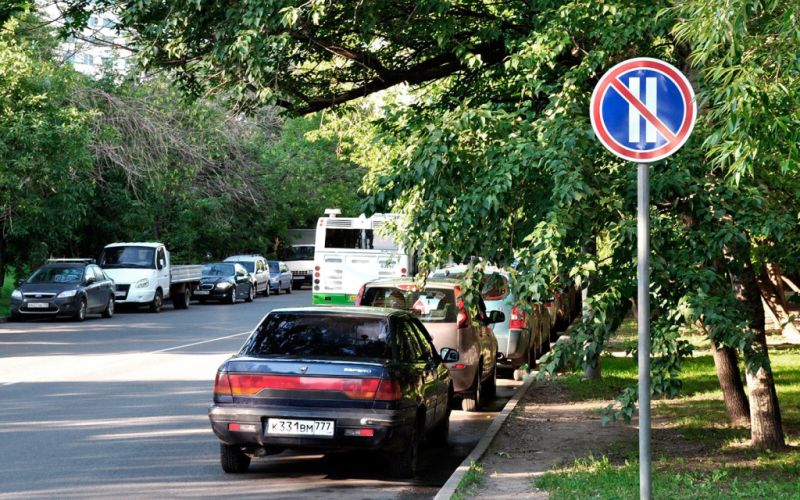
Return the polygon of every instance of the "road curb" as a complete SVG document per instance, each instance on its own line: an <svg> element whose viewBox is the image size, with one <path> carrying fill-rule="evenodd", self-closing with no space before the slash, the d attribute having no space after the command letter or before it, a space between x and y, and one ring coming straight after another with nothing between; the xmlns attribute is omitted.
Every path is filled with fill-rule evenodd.
<svg viewBox="0 0 800 500"><path fill-rule="evenodd" d="M469 469L471 464L479 461L510 414L518 404L534 381L536 375L530 374L519 388L514 395L506 404L503 409L495 418L484 435L469 454L455 470L438 492L433 500L450 500L457 488L461 480Z"/></svg>

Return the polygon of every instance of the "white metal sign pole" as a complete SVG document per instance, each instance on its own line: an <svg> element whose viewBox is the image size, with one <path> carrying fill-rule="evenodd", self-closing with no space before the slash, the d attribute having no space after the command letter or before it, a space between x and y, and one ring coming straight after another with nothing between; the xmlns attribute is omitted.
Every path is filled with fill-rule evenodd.
<svg viewBox="0 0 800 500"><path fill-rule="evenodd" d="M638 290L637 304L638 340L638 383L639 415L639 461L640 499L648 500L652 499L651 476L651 448L650 354L651 347L650 334L649 262L649 237L650 233L649 214L649 163L638 163L637 190L638 212L637 218Z"/></svg>

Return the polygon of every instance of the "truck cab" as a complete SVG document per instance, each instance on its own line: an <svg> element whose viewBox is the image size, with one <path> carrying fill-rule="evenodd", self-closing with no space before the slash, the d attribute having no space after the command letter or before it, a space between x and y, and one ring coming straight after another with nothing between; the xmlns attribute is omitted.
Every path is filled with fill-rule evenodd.
<svg viewBox="0 0 800 500"><path fill-rule="evenodd" d="M162 243L152 242L109 243L101 252L99 264L103 269L116 283L115 299L117 304L147 305L153 313L161 310L164 300L172 298L174 307L180 309L187 308L192 290L200 278L200 266L179 266L181 273L176 273L176 267L171 265L169 252Z"/></svg>

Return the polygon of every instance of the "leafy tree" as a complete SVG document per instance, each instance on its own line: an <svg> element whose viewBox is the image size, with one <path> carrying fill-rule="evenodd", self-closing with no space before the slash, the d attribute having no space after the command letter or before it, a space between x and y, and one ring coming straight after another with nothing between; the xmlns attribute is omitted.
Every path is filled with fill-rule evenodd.
<svg viewBox="0 0 800 500"><path fill-rule="evenodd" d="M343 103L402 82L421 86L417 103L389 112L383 133L399 146L391 166L377 166L367 180L368 210L395 209L405 214L406 242L424 251L423 269L475 254L502 265L518 262L514 283L521 297L537 300L574 283L590 283L590 312L574 330L571 343L560 343L543 363L551 371L567 363L592 365L633 297L635 221L634 169L606 153L593 137L586 114L590 93L599 75L616 62L635 55L660 57L684 69L698 86L702 115L694 136L681 153L652 167L652 217L653 389L659 395L677 391L681 359L691 351L679 332L699 322L718 347L744 355L753 416L752 445L762 448L783 447L780 413L769 366L757 277L764 264L774 262L791 271L797 270L797 216L798 178L797 8L781 2L696 0L673 2L514 1L326 2L243 1L233 5L141 0L114 2L141 49L145 65L174 69L184 87L197 94L223 88L244 103L277 103L300 114ZM620 396L620 415L631 416L636 391L629 390ZM87 2L74 0L74 9L88 9Z"/></svg>
<svg viewBox="0 0 800 500"><path fill-rule="evenodd" d="M83 112L69 102L69 94L76 77L72 69L54 66L45 48L18 35L23 20L12 18L3 25L0 34L0 281L4 275L9 256L26 256L24 260L13 259L18 266L32 260L39 260L66 247L81 236L75 231L86 210L83 197L92 187L92 181L88 174L91 168L91 159L86 148L89 138L89 113Z"/></svg>

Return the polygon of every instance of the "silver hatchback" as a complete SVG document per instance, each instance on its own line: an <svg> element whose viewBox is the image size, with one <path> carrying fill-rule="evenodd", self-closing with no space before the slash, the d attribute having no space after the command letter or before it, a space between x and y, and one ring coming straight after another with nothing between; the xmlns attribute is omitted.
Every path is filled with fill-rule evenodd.
<svg viewBox="0 0 800 500"><path fill-rule="evenodd" d="M487 312L483 300L479 299L477 318L472 318L464 305L461 286L458 281L446 279L428 280L424 289L419 289L413 279L396 278L372 281L363 286L356 300L356 305L393 308L409 311L422 322L430 334L437 349L447 346L455 346L459 354L459 362L446 364L451 374L455 394L460 396L462 409L466 411L476 411L481 405L484 398L493 398L496 390L497 350L497 340L490 325L504 321L504 314L500 311Z"/></svg>

